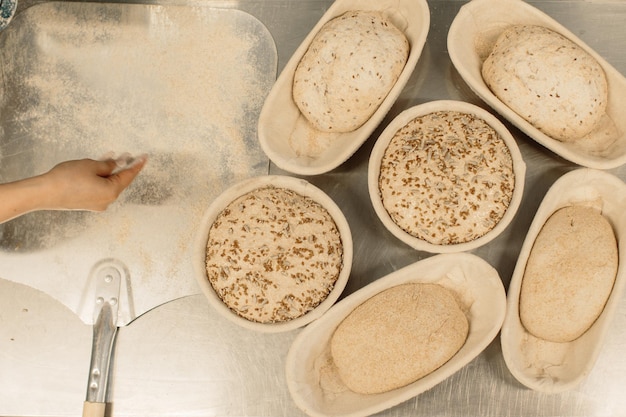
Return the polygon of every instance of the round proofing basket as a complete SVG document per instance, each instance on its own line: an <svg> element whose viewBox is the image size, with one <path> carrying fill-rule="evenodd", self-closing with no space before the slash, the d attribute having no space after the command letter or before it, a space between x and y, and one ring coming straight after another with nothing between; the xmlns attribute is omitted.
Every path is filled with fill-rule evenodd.
<svg viewBox="0 0 626 417"><path fill-rule="evenodd" d="M194 244L193 259L195 277L203 293L207 298L210 304L216 311L227 319L242 327L260 332L273 333L289 331L303 326L318 318L336 302L346 285L351 269L353 254L353 246L351 233L346 219L342 212L330 197L317 187L304 180L286 176L270 175L247 179L232 186L224 191L208 208L201 221ZM315 308L304 315L289 321L273 323L261 323L248 320L238 315L229 308L219 297L208 280L206 270L206 254L209 231L215 220L225 207L239 197L257 189L268 186L288 189L315 201L324 207L332 217L338 229L343 247L343 265L333 288L326 298Z"/></svg>
<svg viewBox="0 0 626 417"><path fill-rule="evenodd" d="M379 137L371 153L368 169L368 187L371 200L376 213L386 228L399 239L415 249L435 253L456 253L475 249L489 242L495 238L507 227L514 217L519 207L523 193L526 167L514 138L504 125L493 115L480 107L465 102L448 100L430 102L412 107L399 114L387 127ZM405 231L394 222L383 205L379 189L379 179L381 162L385 152L395 133L415 118L438 111L452 111L470 114L483 120L499 134L510 151L513 163L513 170L515 178L514 188L509 206L502 218L496 226L484 235L471 241L457 244L442 245L434 244L418 238Z"/></svg>

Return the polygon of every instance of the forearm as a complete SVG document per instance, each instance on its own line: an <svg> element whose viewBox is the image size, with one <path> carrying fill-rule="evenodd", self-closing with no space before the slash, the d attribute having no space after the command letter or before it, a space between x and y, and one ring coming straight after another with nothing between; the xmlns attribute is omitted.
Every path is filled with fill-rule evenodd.
<svg viewBox="0 0 626 417"><path fill-rule="evenodd" d="M45 209L47 202L45 190L46 184L45 176L36 176L35 177L4 184L0 184L0 224L26 213L37 210Z"/></svg>

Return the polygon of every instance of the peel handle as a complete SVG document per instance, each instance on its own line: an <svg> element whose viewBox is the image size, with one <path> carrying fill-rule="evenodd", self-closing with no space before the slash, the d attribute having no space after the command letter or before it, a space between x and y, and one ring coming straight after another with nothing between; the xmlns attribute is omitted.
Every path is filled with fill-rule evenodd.
<svg viewBox="0 0 626 417"><path fill-rule="evenodd" d="M83 407L83 417L103 417L105 414L106 403L102 403L85 401Z"/></svg>
<svg viewBox="0 0 626 417"><path fill-rule="evenodd" d="M118 329L116 325L112 307L109 301L104 301L96 319L93 330L93 336L92 351L86 400L83 407L83 417L101 417L105 416L107 383L108 379L110 362L113 345L114 340Z"/></svg>

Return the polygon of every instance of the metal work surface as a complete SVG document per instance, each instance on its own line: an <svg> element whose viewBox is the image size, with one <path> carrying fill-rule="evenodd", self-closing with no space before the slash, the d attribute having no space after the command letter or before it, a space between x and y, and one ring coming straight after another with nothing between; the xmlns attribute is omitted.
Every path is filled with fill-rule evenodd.
<svg viewBox="0 0 626 417"><path fill-rule="evenodd" d="M172 301L144 314L118 332L109 395L111 416L167 415L296 417L305 415L294 404L288 392L284 373L285 357L298 330L283 334L258 334L235 326L212 311L198 289L197 294ZM73 312L48 295L22 284L0 279L0 415L79 415L85 392L91 340L91 327L84 324ZM453 376L424 393L379 415L383 416L626 416L626 361L623 356L626 345L626 299L622 300L601 354L591 374L577 389L561 394L541 394L523 387L511 376L504 362L498 338L479 356ZM446 52L447 29L464 1L430 1L431 25L425 48L414 73L390 113L368 141L348 161L329 173L305 178L328 193L342 209L350 224L354 242L354 264L344 296L402 267L432 255L405 246L382 226L371 205L367 190L367 168L369 155L378 135L394 116L410 106L438 99L457 99L486 107L461 80ZM546 191L561 175L578 167L558 157L507 124L515 137L527 165L525 194L518 214L503 235L473 253L493 264L507 287L527 230ZM561 1L529 2L567 27L625 75L626 57L622 51L626 40L626 2L620 1ZM208 1L192 4L241 9L260 20L270 32L278 50L278 72L332 2L296 0ZM32 3L20 2L14 24ZM626 181L626 166L608 171ZM270 174L288 174L269 164ZM4 265L0 267L0 278L5 275ZM184 0L169 3L185 5Z"/></svg>
<svg viewBox="0 0 626 417"><path fill-rule="evenodd" d="M58 2L38 5L17 16L2 38L2 68L4 84L1 114L2 132L2 181L10 181L44 172L65 159L98 158L110 152L148 153L152 163L112 208L101 215L83 212L33 212L0 226L0 263L7 278L40 289L65 304L86 323L92 324L91 271L107 265L133 277L121 286L119 325L124 325L151 308L197 291L191 272L190 249L199 220L206 206L231 182L266 172L268 160L254 139L259 110L275 76L276 54L273 39L261 23L249 14L236 10L174 6Z"/></svg>

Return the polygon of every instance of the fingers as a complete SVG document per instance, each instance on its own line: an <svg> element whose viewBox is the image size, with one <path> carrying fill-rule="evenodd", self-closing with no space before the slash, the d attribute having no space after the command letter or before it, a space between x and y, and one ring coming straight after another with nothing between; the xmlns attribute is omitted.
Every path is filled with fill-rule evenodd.
<svg viewBox="0 0 626 417"><path fill-rule="evenodd" d="M101 177L109 177L118 166L117 162L113 159L108 158L103 160L97 161L94 165L94 170L95 174Z"/></svg>
<svg viewBox="0 0 626 417"><path fill-rule="evenodd" d="M143 168L147 160L147 156L144 155L131 159L127 159L124 161L127 166L120 166L120 163L112 160L107 161L110 168L110 162L113 162L113 167L109 172L107 179L116 185L120 193L130 184ZM116 168L123 168L117 172Z"/></svg>
<svg viewBox="0 0 626 417"><path fill-rule="evenodd" d="M102 156L98 162L97 171L96 170L97 175L105 177L115 174L123 170L125 170L141 162L145 162L146 156L141 154L139 157L134 157L129 153L123 153L117 157L113 152L108 152Z"/></svg>

